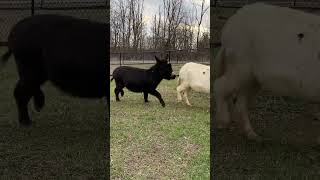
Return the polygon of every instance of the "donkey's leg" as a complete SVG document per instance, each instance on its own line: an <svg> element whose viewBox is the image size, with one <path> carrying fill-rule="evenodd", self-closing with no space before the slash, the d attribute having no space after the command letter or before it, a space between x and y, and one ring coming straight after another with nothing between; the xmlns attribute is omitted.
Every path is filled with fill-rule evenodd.
<svg viewBox="0 0 320 180"><path fill-rule="evenodd" d="M124 88L123 82L122 84L119 80L115 79L116 87L114 90L115 95L116 97L116 101L120 101L119 97L119 93L121 93L122 97L124 93L122 89Z"/></svg>
<svg viewBox="0 0 320 180"><path fill-rule="evenodd" d="M116 101L120 101L119 96L119 92L120 92L118 88L117 90L117 86L114 90L115 95L116 97Z"/></svg>
<svg viewBox="0 0 320 180"><path fill-rule="evenodd" d="M145 102L149 102L148 99L148 92L144 91L146 92L142 92L144 93L144 100Z"/></svg>
<svg viewBox="0 0 320 180"><path fill-rule="evenodd" d="M27 126L31 125L32 121L30 119L28 112L28 107L27 107L30 100L34 93L32 86L26 82L19 80L16 85L15 89L14 90L14 95L16 102L18 110L18 116L20 124Z"/></svg>
<svg viewBox="0 0 320 180"><path fill-rule="evenodd" d="M34 104L36 111L40 112L43 107L45 103L45 98L44 94L40 88L40 87L36 89L33 96L34 100Z"/></svg>
<svg viewBox="0 0 320 180"><path fill-rule="evenodd" d="M152 95L153 95L158 98L158 99L163 107L165 107L165 103L162 98L160 93L156 90L155 89L148 92Z"/></svg>
<svg viewBox="0 0 320 180"><path fill-rule="evenodd" d="M124 96L124 92L123 89L120 89L121 98L122 97Z"/></svg>

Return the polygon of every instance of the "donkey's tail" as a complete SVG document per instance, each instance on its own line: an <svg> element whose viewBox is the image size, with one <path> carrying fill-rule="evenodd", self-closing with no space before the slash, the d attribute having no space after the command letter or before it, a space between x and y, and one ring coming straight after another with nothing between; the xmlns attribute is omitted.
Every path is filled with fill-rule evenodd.
<svg viewBox="0 0 320 180"><path fill-rule="evenodd" d="M2 66L6 64L12 53L9 49L4 55L3 54L0 60L0 66Z"/></svg>

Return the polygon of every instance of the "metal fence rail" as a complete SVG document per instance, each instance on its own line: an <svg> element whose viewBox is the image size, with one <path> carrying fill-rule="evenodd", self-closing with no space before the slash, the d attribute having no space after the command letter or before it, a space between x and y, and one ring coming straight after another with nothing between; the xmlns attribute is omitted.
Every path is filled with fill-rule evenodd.
<svg viewBox="0 0 320 180"><path fill-rule="evenodd" d="M205 64L209 64L210 63L210 59L209 48L204 48L206 49L193 50L195 49L182 50L178 50L156 51L147 50L139 51L127 51L111 52L110 55L110 65L126 65L147 64L151 64L155 63L155 59L154 56L156 56L164 58L164 54L168 54L169 62L173 64L177 64L189 62L197 62Z"/></svg>
<svg viewBox="0 0 320 180"><path fill-rule="evenodd" d="M33 15L42 14L57 14L68 15L80 18L83 18L105 23L108 23L109 19L109 11L110 7L109 4L109 0L5 0L0 2L0 46L5 46L7 43L7 38L9 33L11 29L16 23L25 18Z"/></svg>

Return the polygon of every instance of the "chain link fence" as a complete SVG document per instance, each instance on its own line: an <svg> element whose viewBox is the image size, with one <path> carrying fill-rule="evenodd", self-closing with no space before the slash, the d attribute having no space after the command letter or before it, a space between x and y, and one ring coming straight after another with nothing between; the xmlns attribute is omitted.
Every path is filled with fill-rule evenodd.
<svg viewBox="0 0 320 180"><path fill-rule="evenodd" d="M195 62L207 65L210 65L210 48L204 48L202 49L175 50L159 51L152 50L124 51L117 51L119 52L114 51L110 53L110 77L112 74L113 70L117 67L125 65L137 67L142 68L147 68L156 62L155 56L159 57L160 59L164 59L168 54L168 60L173 66L173 70L177 73L182 65L188 62Z"/></svg>
<svg viewBox="0 0 320 180"><path fill-rule="evenodd" d="M194 50L196 49L181 50L177 50L157 51L152 50L134 51L127 51L115 52L111 52L110 57L110 64L113 65L126 65L149 64L154 64L155 62L155 57L153 56L156 56L160 58L165 58L166 55L168 55L168 61L173 64L183 64L187 62L196 62L205 64L209 64L210 62L209 52L209 48L203 48L205 49Z"/></svg>
<svg viewBox="0 0 320 180"><path fill-rule="evenodd" d="M16 23L25 18L33 15L42 14L57 14L73 16L78 18L82 18L89 19L98 22L109 23L109 8L110 10L109 0L2 0L0 3L0 45L5 46L7 42L7 38L11 29Z"/></svg>

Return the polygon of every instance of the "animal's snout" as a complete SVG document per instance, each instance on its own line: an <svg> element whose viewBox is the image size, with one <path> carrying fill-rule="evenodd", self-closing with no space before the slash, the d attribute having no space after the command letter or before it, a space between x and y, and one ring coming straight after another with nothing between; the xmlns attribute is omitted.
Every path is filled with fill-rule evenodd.
<svg viewBox="0 0 320 180"><path fill-rule="evenodd" d="M175 79L176 77L176 75L174 73L172 76L171 74L171 79Z"/></svg>

